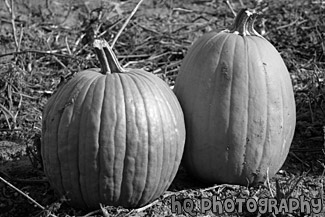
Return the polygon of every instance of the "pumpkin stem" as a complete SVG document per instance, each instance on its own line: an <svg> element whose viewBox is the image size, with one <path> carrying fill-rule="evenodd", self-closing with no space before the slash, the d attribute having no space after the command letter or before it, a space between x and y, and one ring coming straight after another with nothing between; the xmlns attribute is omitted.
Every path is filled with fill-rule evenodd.
<svg viewBox="0 0 325 217"><path fill-rule="evenodd" d="M243 36L258 36L262 37L254 28L254 24L256 19L259 14L252 10L251 10L244 8L245 9L241 9L236 17L232 27L230 28L229 32Z"/></svg>
<svg viewBox="0 0 325 217"><path fill-rule="evenodd" d="M256 20L256 18L261 14L257 13L253 13L248 22L247 28L248 26L248 32L250 32L250 34L254 36L257 36L264 37L260 35L254 28L254 24Z"/></svg>
<svg viewBox="0 0 325 217"><path fill-rule="evenodd" d="M112 49L109 45L108 42L103 39L94 39L93 46L95 49L96 54L101 66L102 71L100 72L103 74L118 73L122 73L126 71L125 69L121 67L119 63L117 58Z"/></svg>

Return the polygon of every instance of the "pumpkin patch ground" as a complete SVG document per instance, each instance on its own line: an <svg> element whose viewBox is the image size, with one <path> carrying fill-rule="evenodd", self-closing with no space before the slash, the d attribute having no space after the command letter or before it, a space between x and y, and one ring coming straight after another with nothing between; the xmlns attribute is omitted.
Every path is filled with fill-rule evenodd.
<svg viewBox="0 0 325 217"><path fill-rule="evenodd" d="M325 216L324 186L325 176L325 87L325 2L320 0L250 1L195 0L187 1L160 0L145 1L135 10L138 1L70 1L56 0L42 1L6 0L0 2L0 211L0 217L38 216L178 216ZM100 65L92 45L94 34L103 38L111 45L122 67L142 69L160 78L173 89L182 61L193 42L204 34L213 30L219 31L229 27L233 23L234 13L238 13L243 6L256 9L260 14L255 23L255 29L278 50L288 69L293 87L296 109L296 126L292 144L284 164L274 177L266 180L264 184L253 187L225 184L214 185L202 183L191 176L182 164L169 188L157 199L142 207L131 209L103 205L96 210L85 210L73 208L66 199L55 192L44 173L41 155L42 114L45 106L51 96L77 73L90 68L96 68ZM134 9L135 15L127 20Z"/></svg>

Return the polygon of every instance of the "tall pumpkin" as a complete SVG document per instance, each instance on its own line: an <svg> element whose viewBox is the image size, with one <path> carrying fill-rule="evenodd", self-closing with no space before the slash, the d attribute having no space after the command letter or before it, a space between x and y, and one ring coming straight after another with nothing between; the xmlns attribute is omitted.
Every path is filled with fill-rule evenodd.
<svg viewBox="0 0 325 217"><path fill-rule="evenodd" d="M182 157L185 140L185 128L183 114L177 98L165 82L154 75L139 69L122 69L106 40L94 40L94 47L101 64L101 68L89 69L78 73L67 83L63 86L50 98L43 111L42 140L42 154L45 172L51 184L61 195L65 195L73 206L88 209L94 209L99 207L99 203L130 208L140 207L159 197L168 188L176 174Z"/></svg>
<svg viewBox="0 0 325 217"><path fill-rule="evenodd" d="M283 60L277 50L263 37L254 30L253 26L256 15L248 10L242 9L238 14L231 29L218 32L211 32L198 39L189 50L182 63L175 85L174 91L180 102L184 113L187 133L184 154L184 163L189 172L198 178L208 182L247 185L254 185L265 180L267 175L271 178L280 168L286 159L294 133L296 116L294 95L290 77Z"/></svg>

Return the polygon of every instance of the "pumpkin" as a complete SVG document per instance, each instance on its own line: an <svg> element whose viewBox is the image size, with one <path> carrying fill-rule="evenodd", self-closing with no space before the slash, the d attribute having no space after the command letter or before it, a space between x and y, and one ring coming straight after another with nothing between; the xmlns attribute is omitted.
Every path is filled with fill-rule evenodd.
<svg viewBox="0 0 325 217"><path fill-rule="evenodd" d="M165 82L151 73L138 69L125 69L120 66L116 57L106 41L97 38L93 44L102 68L89 69L78 73L64 85L62 85L48 101L43 111L42 134L42 154L45 173L54 189L68 200L73 207L88 209L96 209L101 204L131 208L140 207L159 197L170 185L175 176L182 158L185 140L185 127L183 114L179 103L173 92Z"/></svg>
<svg viewBox="0 0 325 217"><path fill-rule="evenodd" d="M252 186L264 181L267 177L271 178L282 166L288 154L295 130L296 115L294 95L290 76L283 60L278 52L272 44L254 30L254 21L257 15L249 10L242 9L237 15L232 28L219 32L209 32L199 38L188 51L181 65L175 84L174 91L179 100L185 116L186 134L186 141L183 159L186 169L195 177L208 183L225 183Z"/></svg>

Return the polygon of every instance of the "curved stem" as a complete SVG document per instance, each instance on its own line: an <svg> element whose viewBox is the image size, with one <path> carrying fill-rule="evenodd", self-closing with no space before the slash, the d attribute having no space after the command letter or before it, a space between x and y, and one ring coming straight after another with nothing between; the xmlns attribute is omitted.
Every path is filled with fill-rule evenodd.
<svg viewBox="0 0 325 217"><path fill-rule="evenodd" d="M234 22L233 25L229 31L231 33L233 33L244 36L248 35L255 36L262 36L254 29L254 25L256 18L259 14L254 11L244 8L243 10L242 8L236 17Z"/></svg>
<svg viewBox="0 0 325 217"><path fill-rule="evenodd" d="M102 69L101 73L103 74L118 73L122 73L126 71L125 69L121 67L119 63L117 58L112 49L109 45L108 42L103 39L95 39L93 43L93 46L95 50L97 57L100 62L101 68Z"/></svg>
<svg viewBox="0 0 325 217"><path fill-rule="evenodd" d="M256 18L261 14L257 13L253 13L249 20L247 25L248 29L248 32L252 35L263 37L254 29L254 24L256 20Z"/></svg>
<svg viewBox="0 0 325 217"><path fill-rule="evenodd" d="M230 33L235 33L241 35L247 35L247 23L250 16L250 15L251 14L247 13L248 9L241 9L235 18L235 20L230 30L229 29Z"/></svg>

